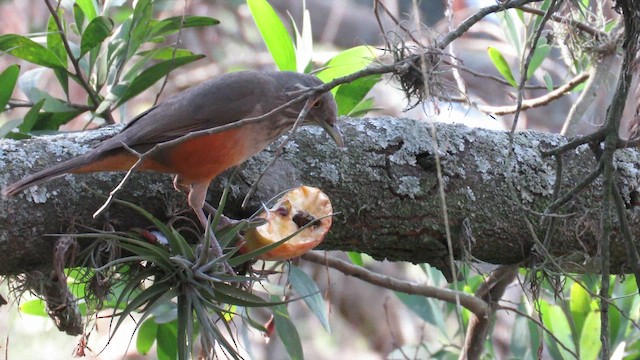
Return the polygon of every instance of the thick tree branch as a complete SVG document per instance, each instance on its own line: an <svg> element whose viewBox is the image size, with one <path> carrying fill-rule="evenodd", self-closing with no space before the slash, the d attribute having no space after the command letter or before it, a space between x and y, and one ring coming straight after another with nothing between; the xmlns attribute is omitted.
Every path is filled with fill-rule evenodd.
<svg viewBox="0 0 640 360"><path fill-rule="evenodd" d="M385 117L369 119L343 119L347 150L339 150L320 129L310 128L298 132L293 143L287 144L281 157L263 178L248 210L238 205L273 153L265 152L250 160L235 179L225 214L234 217L245 217L263 202L283 190L301 184L321 187L328 193L338 214L322 248L364 252L380 259L441 263L447 255L445 232L438 196L430 124L418 121ZM513 215L524 211L540 238L544 238L546 224L540 215L553 201L556 168L554 159L541 156L540 149L558 147L567 141L558 135L529 132L516 133L514 139L515 159L510 170L520 202L516 204L508 200L506 157L509 133L469 128L463 126L438 124L437 133L455 255L501 264L515 264L530 259L530 251L534 243L522 217ZM107 224L119 229L149 226L146 222L114 205L95 221L90 216L105 200L96 194L108 194L124 174L118 173L67 176L28 190L16 197L0 201L0 274L16 273L50 266L55 238L41 235L87 230L87 226L101 228ZM597 271L597 244L602 182L598 179L554 212L559 216L549 251L565 269L582 272ZM9 140L0 140L0 187L53 163L84 152L100 139L113 134L114 128L95 131L44 137L21 142ZM139 204L162 219L179 210L188 211L184 197L173 189L170 176L158 174L135 174L117 197ZM640 186L636 149L616 151L615 164L619 177L618 185L629 215L634 211L630 200ZM565 154L563 160L563 191L570 190L598 166L587 146L583 145ZM618 223L612 227L611 265L614 272L628 271L627 253ZM215 205L227 178L223 177L212 184L210 194ZM630 223L632 233L640 233L640 223Z"/></svg>

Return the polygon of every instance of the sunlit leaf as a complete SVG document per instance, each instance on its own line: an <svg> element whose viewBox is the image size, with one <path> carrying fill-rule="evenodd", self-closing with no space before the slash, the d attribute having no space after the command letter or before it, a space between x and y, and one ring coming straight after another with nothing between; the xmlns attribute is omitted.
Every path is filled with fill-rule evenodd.
<svg viewBox="0 0 640 360"><path fill-rule="evenodd" d="M263 0L246 0L253 18L264 41L278 68L282 71L296 71L296 57L293 42L287 30L277 14L267 1Z"/></svg>
<svg viewBox="0 0 640 360"><path fill-rule="evenodd" d="M8 53L18 58L25 60L34 64L56 69L61 69L65 70L66 66L53 51L38 43L24 36L13 34L8 34L0 36L0 51Z"/></svg>
<svg viewBox="0 0 640 360"><path fill-rule="evenodd" d="M539 300L539 307L542 317L543 323L547 328L555 337L555 339L545 333L544 338L549 350L554 358L568 359L574 357L564 348L565 347L575 352L575 345L573 340L571 328L567 318L560 306L551 304L543 300ZM563 347L556 342L558 341L564 345Z"/></svg>
<svg viewBox="0 0 640 360"><path fill-rule="evenodd" d="M517 56L521 56L522 52L522 42L519 29L524 28L520 25L517 25L513 17L515 13L513 9L507 9L506 11L502 11L497 14L498 18L502 22L502 27L508 29L504 32L505 36L514 47L516 51Z"/></svg>
<svg viewBox="0 0 640 360"><path fill-rule="evenodd" d="M82 11L84 15L87 19L88 21L92 21L97 15L97 6L94 0L76 0L75 2Z"/></svg>
<svg viewBox="0 0 640 360"><path fill-rule="evenodd" d="M43 300L39 299L32 300L21 302L19 308L21 312L25 314L44 317L48 317L46 310L46 304Z"/></svg>
<svg viewBox="0 0 640 360"><path fill-rule="evenodd" d="M513 75L508 63L502 54L499 50L493 47L488 47L488 53L494 65L498 71L505 79L509 84L515 88L519 87Z"/></svg>
<svg viewBox="0 0 640 360"><path fill-rule="evenodd" d="M329 82L333 80L353 73L363 69L370 65L375 58L375 50L373 47L365 46L358 46L343 51L328 61L323 70L317 73L317 77L325 82ZM331 90L334 96L338 90L338 87Z"/></svg>
<svg viewBox="0 0 640 360"><path fill-rule="evenodd" d="M570 291L569 306L575 327L577 334L581 334L582 328L586 318L591 311L591 297L579 282L573 282Z"/></svg>
<svg viewBox="0 0 640 360"><path fill-rule="evenodd" d="M357 252L355 252L349 251L351 252L347 252L347 254L352 263L359 266L363 266L364 262L363 261L362 254Z"/></svg>
<svg viewBox="0 0 640 360"><path fill-rule="evenodd" d="M381 75L372 75L358 79L350 83L340 85L335 95L336 102L338 106L338 110L339 115L352 115L352 113L364 99L375 84L379 82Z"/></svg>
<svg viewBox="0 0 640 360"><path fill-rule="evenodd" d="M158 324L154 320L152 316L143 322L139 327L137 331L136 344L136 348L139 353L143 355L148 354L151 348L155 342L158 330Z"/></svg>
<svg viewBox="0 0 640 360"><path fill-rule="evenodd" d="M600 316L599 312L591 311L585 319L579 342L580 350L581 360L595 360L599 358L598 356L602 346L600 339L601 325Z"/></svg>
<svg viewBox="0 0 640 360"><path fill-rule="evenodd" d="M295 41L296 63L297 72L304 73L311 64L313 53L313 44L311 24L310 14L308 9L304 8L303 11L302 28L302 32L299 32L296 26L294 19L290 15L292 26L294 30L296 42ZM303 6L307 5L303 1Z"/></svg>

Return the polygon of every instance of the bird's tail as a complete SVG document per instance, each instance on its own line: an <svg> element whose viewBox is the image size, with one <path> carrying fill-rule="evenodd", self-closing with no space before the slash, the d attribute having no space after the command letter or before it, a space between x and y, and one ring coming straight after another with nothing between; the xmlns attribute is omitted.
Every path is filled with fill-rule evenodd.
<svg viewBox="0 0 640 360"><path fill-rule="evenodd" d="M85 154L63 162L35 173L9 185L2 189L2 196L5 198L12 196L29 187L40 184L47 181L64 175L68 173L77 171L87 165L89 158Z"/></svg>

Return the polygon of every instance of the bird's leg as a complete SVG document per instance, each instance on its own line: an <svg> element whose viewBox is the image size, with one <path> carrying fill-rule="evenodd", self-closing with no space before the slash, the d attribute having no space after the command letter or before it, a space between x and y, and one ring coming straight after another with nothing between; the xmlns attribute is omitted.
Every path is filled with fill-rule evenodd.
<svg viewBox="0 0 640 360"><path fill-rule="evenodd" d="M188 195L188 202L195 212L204 229L207 229L209 225L208 219L203 209L205 202L206 192L208 188L208 183L197 183L191 185ZM211 248L215 257L219 258L223 256L223 251L214 233L213 228L209 232L210 236ZM223 266L228 273L233 275L235 272L228 262L224 261Z"/></svg>
<svg viewBox="0 0 640 360"><path fill-rule="evenodd" d="M220 219L218 229L222 229L233 226L239 223L239 221L237 220L232 219L228 217L223 214L220 214ZM215 217L218 212L214 207L206 202L204 202L204 209L213 217Z"/></svg>

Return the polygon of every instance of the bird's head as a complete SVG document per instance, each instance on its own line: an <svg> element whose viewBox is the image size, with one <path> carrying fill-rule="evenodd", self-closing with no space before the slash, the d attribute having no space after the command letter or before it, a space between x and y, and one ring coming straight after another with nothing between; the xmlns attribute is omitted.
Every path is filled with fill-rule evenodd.
<svg viewBox="0 0 640 360"><path fill-rule="evenodd" d="M338 111L336 102L331 92L326 92L319 95L314 95L306 101L302 101L286 110L285 111L287 117L296 118L304 111L308 111L304 117L303 122L299 125L316 125L322 127L325 131L335 142L340 147L344 147L344 142L340 131L337 124ZM291 72L278 72L275 80L288 85L284 87L287 94L287 101L293 100L303 94L305 89L309 89L324 84L321 80L316 77L311 75Z"/></svg>

